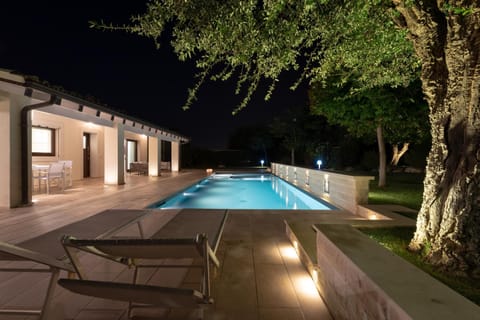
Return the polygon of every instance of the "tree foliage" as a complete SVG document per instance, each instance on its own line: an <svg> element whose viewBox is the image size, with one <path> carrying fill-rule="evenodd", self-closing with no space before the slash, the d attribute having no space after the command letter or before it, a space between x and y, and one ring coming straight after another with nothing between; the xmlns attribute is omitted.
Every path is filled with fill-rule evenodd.
<svg viewBox="0 0 480 320"><path fill-rule="evenodd" d="M352 93L351 87L348 83L341 87L331 85L326 87L317 84L311 87L309 94L312 112L326 116L329 122L341 125L347 128L352 135L359 137L374 137L376 128L380 125L384 131L385 140L390 143L419 142L427 135L429 130L428 117L428 107L423 98L420 85L417 80L407 87L392 88L388 87L374 88Z"/></svg>
<svg viewBox="0 0 480 320"><path fill-rule="evenodd" d="M145 14L132 17L130 24L120 25L92 23L93 27L104 29L119 29L154 39L159 46L165 30L171 31L172 38L171 43L180 60L194 59L198 70L196 85L190 89L185 108L189 107L196 98L199 89L205 80L227 80L236 77L237 83L235 93L243 95L243 99L233 112L234 114L247 105L262 80L269 83L264 99L271 97L282 71L299 70L299 80L291 86L293 90L300 81L323 82L333 73L342 84L355 73L357 81L352 88L360 90L387 85L391 86L406 85L417 76L418 66L411 44L406 40L406 31L396 27L392 20L393 12L391 2L383 0L345 1L311 0L296 1L286 0L220 0L154 0L149 2Z"/></svg>

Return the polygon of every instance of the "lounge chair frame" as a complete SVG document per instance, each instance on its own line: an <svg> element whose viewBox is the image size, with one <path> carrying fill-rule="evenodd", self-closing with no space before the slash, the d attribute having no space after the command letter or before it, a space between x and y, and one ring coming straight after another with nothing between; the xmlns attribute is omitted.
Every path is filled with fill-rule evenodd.
<svg viewBox="0 0 480 320"><path fill-rule="evenodd" d="M40 253L33 251L14 245L3 242L0 242L0 260L5 261L25 261L34 262L45 267L39 269L38 266L26 267L0 267L0 272L20 272L43 273L51 273L47 291L41 308L13 308L0 309L0 315L38 315L40 320L48 320L50 313L50 304L54 294L54 290L61 270L68 271L69 279L75 272L74 267L66 261L58 260Z"/></svg>
<svg viewBox="0 0 480 320"><path fill-rule="evenodd" d="M197 234L195 238L159 239L124 239L120 238L110 239L79 239L69 236L63 237L62 243L69 258L77 273L79 280L60 279L58 283L70 290L78 293L108 299L129 301L128 316L130 318L134 309L150 306L174 308L195 306L201 309L202 305L213 303L211 296L210 279L210 262L218 268L219 262L209 244L206 234ZM145 285L138 283L140 268L191 268L202 268L202 276L199 290ZM131 284L108 281L93 281L88 279L82 267L78 256L79 252L86 252L134 268L134 274ZM189 265L174 263L165 264L165 259L184 259L186 258L200 258L201 263ZM168 295L170 299L159 299L153 302L145 292L151 291L153 295ZM130 297L120 296L116 293L119 289L132 292ZM190 298L185 300L185 294Z"/></svg>

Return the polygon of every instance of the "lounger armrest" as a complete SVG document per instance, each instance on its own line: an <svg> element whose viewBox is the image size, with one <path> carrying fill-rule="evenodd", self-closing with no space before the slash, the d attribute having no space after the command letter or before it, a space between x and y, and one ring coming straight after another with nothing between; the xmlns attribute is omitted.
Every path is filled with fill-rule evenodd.
<svg viewBox="0 0 480 320"><path fill-rule="evenodd" d="M20 260L31 261L48 266L52 268L56 268L70 272L75 272L75 270L71 264L51 257L37 252L14 245L3 242L0 242L0 260Z"/></svg>

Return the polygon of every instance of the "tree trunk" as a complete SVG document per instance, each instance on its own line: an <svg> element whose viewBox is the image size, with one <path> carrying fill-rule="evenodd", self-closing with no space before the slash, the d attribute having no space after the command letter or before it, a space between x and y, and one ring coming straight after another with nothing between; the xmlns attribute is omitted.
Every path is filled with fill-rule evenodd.
<svg viewBox="0 0 480 320"><path fill-rule="evenodd" d="M391 166L397 166L402 156L407 152L409 147L409 143L407 142L403 143L400 152L397 144L395 144L391 147L393 147L393 152L392 159L390 163Z"/></svg>
<svg viewBox="0 0 480 320"><path fill-rule="evenodd" d="M406 5L401 1L393 1L404 18L404 22L409 31L416 51L422 63L422 76L423 90L429 103L432 141L432 145L427 164L422 207L418 215L416 232L409 246L414 250L427 249L427 257L430 262L444 269L460 274L480 277L480 97L480 37L478 1L448 1L451 8L476 8L474 12L464 15L452 12L442 13L443 1L416 2Z"/></svg>
<svg viewBox="0 0 480 320"><path fill-rule="evenodd" d="M295 149L293 148L291 148L291 165L294 166L295 164Z"/></svg>
<svg viewBox="0 0 480 320"><path fill-rule="evenodd" d="M381 187L385 187L386 185L386 153L385 144L383 136L383 130L381 126L379 125L376 130L378 147L379 153L379 177L378 186Z"/></svg>

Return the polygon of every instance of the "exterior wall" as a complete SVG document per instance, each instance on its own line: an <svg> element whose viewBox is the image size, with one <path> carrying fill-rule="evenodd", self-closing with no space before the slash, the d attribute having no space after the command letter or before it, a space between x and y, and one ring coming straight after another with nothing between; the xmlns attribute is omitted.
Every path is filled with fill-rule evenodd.
<svg viewBox="0 0 480 320"><path fill-rule="evenodd" d="M369 181L375 178L371 176L353 176L317 170L298 167L276 163L272 163L272 173L304 190L330 202L335 205L356 214L358 209L358 204L368 204Z"/></svg>
<svg viewBox="0 0 480 320"><path fill-rule="evenodd" d="M46 126L57 129L57 135L56 139L57 147L57 155L52 157L32 157L33 163L45 163L54 162L60 160L73 160L72 175L72 180L78 180L83 179L83 132L90 133L91 137L91 148L90 171L91 177L104 177L104 127L97 125L56 115L44 112L35 109L32 113L32 125Z"/></svg>
<svg viewBox="0 0 480 320"><path fill-rule="evenodd" d="M0 91L0 145L4 148L0 157L0 207L15 207L21 205L22 200L21 181L21 132L20 117L21 107L32 103L31 99L19 96L13 96L6 92Z"/></svg>

